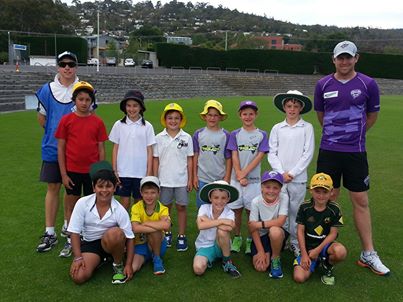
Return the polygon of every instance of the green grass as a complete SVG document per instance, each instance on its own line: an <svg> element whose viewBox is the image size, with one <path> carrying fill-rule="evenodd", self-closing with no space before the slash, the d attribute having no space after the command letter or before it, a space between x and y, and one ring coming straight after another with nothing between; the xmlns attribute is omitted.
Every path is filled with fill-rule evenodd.
<svg viewBox="0 0 403 302"><path fill-rule="evenodd" d="M153 276L151 264L146 265L128 284L117 286L111 284L111 267L104 265L90 281L81 286L74 285L68 274L71 259L60 259L58 253L64 244L62 239L56 249L48 253L38 254L35 249L44 224L44 199L46 185L38 181L40 166L40 145L42 130L37 124L35 112L20 112L0 115L0 159L2 171L1 184L0 254L2 259L0 276L2 301L88 301L125 300L130 299L140 301L226 301L239 299L245 301L280 299L287 301L309 300L320 301L327 298L337 301L402 301L403 252L400 215L403 211L403 205L401 196L403 164L401 122L403 115L402 97L384 96L382 100L382 108L377 124L368 132L367 143L371 175L370 201L373 221L373 234L376 248L384 261L393 271L390 277L379 277L355 264L360 251L360 244L353 225L351 205L344 190L341 195L340 201L344 214L345 227L340 230L339 240L346 245L349 252L347 260L335 268L336 286L328 287L321 283L319 274L315 273L307 283L298 286L292 279L292 256L287 250L282 257L284 276L283 280L270 280L266 274L254 272L250 258L242 254L235 255L234 259L242 274L241 279L231 280L217 264L202 277L196 277L192 272L192 261L194 254L194 241L197 235L195 224L196 211L194 192L188 212L188 234L191 249L184 253L179 253L172 249L168 250L165 260L166 274L162 276ZM258 103L260 111L257 123L258 127L269 132L273 125L283 119L283 114L275 109L271 98L249 97ZM179 100L189 121L184 130L191 133L204 125L198 114L202 109L205 99L196 98L191 100ZM237 106L242 98L221 98L229 118L221 124L228 130L239 128L240 122L237 116ZM118 104L101 105L97 111L110 131L114 122L122 116ZM146 118L154 125L156 134L162 130L159 121L159 116L167 102L147 102ZM320 137L320 129L313 111L303 117L314 125L316 137L317 149ZM309 169L310 176L315 170L316 153ZM63 215L60 207L57 228L59 233ZM107 158L111 158L111 144L107 142ZM263 162L263 169L268 168L266 157Z"/></svg>

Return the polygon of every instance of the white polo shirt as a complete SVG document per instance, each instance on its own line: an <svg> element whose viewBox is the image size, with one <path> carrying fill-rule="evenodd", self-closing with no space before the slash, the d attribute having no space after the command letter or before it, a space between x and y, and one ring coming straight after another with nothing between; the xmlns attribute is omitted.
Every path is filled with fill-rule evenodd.
<svg viewBox="0 0 403 302"><path fill-rule="evenodd" d="M200 230L199 234L195 242L196 250L213 246L215 243L216 239L217 227L212 227L214 228ZM213 219L212 206L211 204L203 204L199 209L198 213L198 217L206 216L210 219ZM226 206L225 206L223 211L217 219L228 219L234 221L235 217L234 212Z"/></svg>
<svg viewBox="0 0 403 302"><path fill-rule="evenodd" d="M126 118L126 123L122 123L120 120L115 122L109 135L109 139L113 144L118 144L117 163L117 171L120 177L142 178L146 176L147 170L147 147L155 144L155 136L153 126L146 120L144 126L139 118L135 123L128 118Z"/></svg>
<svg viewBox="0 0 403 302"><path fill-rule="evenodd" d="M303 183L307 182L307 169L312 159L314 151L314 133L312 125L301 118L296 124L291 126L285 121L279 123L273 126L269 138L269 149L268 160L273 170L283 174L286 171L294 177L293 182L299 183Z"/></svg>
<svg viewBox="0 0 403 302"><path fill-rule="evenodd" d="M122 229L125 234L126 238L134 238L134 233L133 233L129 215L125 208L112 196L111 206L104 216L100 219L95 202L96 200L96 193L80 198L77 202L74 208L68 227L68 232L78 234L82 234L84 241L92 241L101 239L104 233L109 229L117 226Z"/></svg>
<svg viewBox="0 0 403 302"><path fill-rule="evenodd" d="M159 164L158 177L160 181L160 185L163 187L182 187L187 186L188 178L188 172L187 161L188 157L194 155L192 137L187 133L181 129L175 137L171 137L167 132L165 128L163 131L156 135L156 143L153 147L153 156L159 158Z"/></svg>

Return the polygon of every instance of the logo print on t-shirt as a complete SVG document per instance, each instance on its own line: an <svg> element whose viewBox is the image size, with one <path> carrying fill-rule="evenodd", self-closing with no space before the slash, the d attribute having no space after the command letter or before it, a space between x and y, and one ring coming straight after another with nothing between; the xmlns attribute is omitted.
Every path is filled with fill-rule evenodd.
<svg viewBox="0 0 403 302"><path fill-rule="evenodd" d="M181 139L178 144L177 147L179 149L181 149L183 147L188 147L188 143L184 140Z"/></svg>
<svg viewBox="0 0 403 302"><path fill-rule="evenodd" d="M258 143L250 145L239 145L238 148L239 151L251 151L251 152L253 155L256 151L258 147Z"/></svg>
<svg viewBox="0 0 403 302"><path fill-rule="evenodd" d="M362 93L360 89L355 89L350 92L351 95L354 99L361 95L361 93Z"/></svg>
<svg viewBox="0 0 403 302"><path fill-rule="evenodd" d="M203 145L201 148L202 151L207 152L212 152L215 156L220 150L220 145L212 145L214 146Z"/></svg>

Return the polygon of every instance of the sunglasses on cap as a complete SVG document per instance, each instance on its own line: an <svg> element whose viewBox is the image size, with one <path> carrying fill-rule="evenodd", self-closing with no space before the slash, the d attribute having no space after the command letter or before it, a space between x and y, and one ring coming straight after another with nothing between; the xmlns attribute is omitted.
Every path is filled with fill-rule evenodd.
<svg viewBox="0 0 403 302"><path fill-rule="evenodd" d="M71 68L76 67L77 63L76 65L76 62L70 61L72 62L59 62L58 65L59 67L64 68L67 66L69 66Z"/></svg>

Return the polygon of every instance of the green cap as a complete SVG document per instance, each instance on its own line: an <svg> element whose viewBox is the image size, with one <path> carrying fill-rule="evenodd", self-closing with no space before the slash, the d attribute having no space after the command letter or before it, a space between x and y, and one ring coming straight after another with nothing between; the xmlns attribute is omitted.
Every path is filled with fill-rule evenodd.
<svg viewBox="0 0 403 302"><path fill-rule="evenodd" d="M105 161L100 161L95 163L90 166L90 172L89 172L91 179L93 179L95 174L99 171L104 170L112 171L113 173L113 169L112 166L109 162L104 160Z"/></svg>

